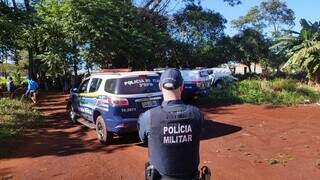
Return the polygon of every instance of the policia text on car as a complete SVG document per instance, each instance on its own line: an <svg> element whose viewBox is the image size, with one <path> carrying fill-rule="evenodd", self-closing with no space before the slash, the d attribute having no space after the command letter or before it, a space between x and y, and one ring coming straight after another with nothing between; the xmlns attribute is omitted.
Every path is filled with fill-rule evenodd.
<svg viewBox="0 0 320 180"><path fill-rule="evenodd" d="M178 69L167 69L161 76L159 85L163 95L164 100L162 105L151 109L142 114L139 118L138 127L139 125L139 135L142 141L148 143L149 160L146 164L145 178L149 180L166 179L187 180L192 179L196 180L201 179L210 179L210 171L207 167L201 168L202 175L200 176L200 172L198 171L199 159L199 154L200 136L203 119L202 115L198 108L183 103L181 99L181 94L183 87L183 79Z"/></svg>

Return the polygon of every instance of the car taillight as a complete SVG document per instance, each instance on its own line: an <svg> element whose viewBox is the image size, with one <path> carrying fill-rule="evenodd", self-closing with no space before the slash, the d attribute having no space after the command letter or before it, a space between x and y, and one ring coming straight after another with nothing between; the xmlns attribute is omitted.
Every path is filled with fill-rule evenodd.
<svg viewBox="0 0 320 180"><path fill-rule="evenodd" d="M107 100L108 104L115 106L128 106L129 104L128 100L126 98L122 98L108 97Z"/></svg>

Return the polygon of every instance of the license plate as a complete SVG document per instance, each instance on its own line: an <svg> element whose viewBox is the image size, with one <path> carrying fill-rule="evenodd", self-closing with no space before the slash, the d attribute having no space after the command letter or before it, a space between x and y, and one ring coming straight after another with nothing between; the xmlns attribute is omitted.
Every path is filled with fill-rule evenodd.
<svg viewBox="0 0 320 180"><path fill-rule="evenodd" d="M158 105L157 101L143 101L145 102L141 102L141 104L143 108L154 107Z"/></svg>

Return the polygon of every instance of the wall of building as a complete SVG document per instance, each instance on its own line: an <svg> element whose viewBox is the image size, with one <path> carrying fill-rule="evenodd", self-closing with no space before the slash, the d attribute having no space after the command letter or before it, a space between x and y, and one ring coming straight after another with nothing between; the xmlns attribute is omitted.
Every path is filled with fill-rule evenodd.
<svg viewBox="0 0 320 180"><path fill-rule="evenodd" d="M233 67L235 67L235 72L233 73L238 74L244 74L249 73L249 69L248 66L247 66L243 64L237 64ZM252 73L256 72L254 73L261 74L262 72L262 67L258 64L254 65L256 64L251 64L251 67Z"/></svg>

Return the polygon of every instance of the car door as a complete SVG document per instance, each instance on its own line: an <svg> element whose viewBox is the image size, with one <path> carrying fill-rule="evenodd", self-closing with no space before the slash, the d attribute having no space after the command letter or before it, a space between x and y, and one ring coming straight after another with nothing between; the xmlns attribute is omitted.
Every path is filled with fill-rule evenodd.
<svg viewBox="0 0 320 180"><path fill-rule="evenodd" d="M90 79L88 78L83 81L79 87L78 92L78 99L77 104L78 102L78 107L79 115L85 118L87 118L84 116L86 111L86 106L87 102L85 97L87 92L88 92L88 87Z"/></svg>
<svg viewBox="0 0 320 180"><path fill-rule="evenodd" d="M92 77L89 83L90 84L88 88L88 93L87 93L82 97L85 99L86 103L86 109L83 115L87 120L93 121L93 113L96 106L98 93L99 88L102 82L102 80L103 79L94 77L93 79Z"/></svg>

